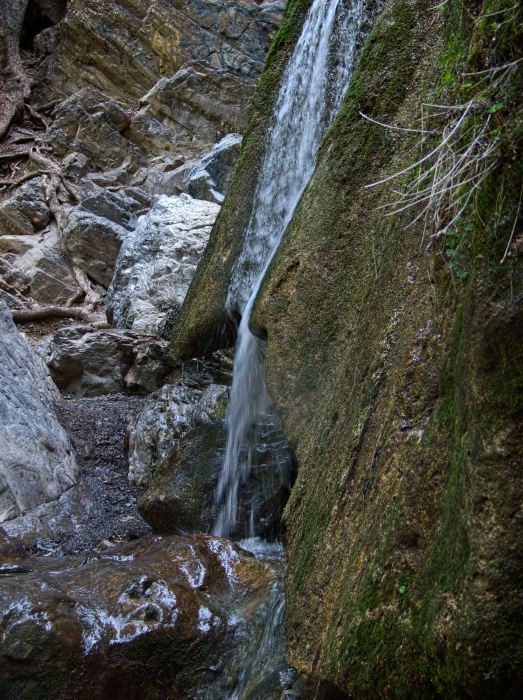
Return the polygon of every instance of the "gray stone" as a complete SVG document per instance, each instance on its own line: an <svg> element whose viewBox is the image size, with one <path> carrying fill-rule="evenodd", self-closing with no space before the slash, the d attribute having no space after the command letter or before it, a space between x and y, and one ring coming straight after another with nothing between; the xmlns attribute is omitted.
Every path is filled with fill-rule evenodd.
<svg viewBox="0 0 523 700"><path fill-rule="evenodd" d="M50 222L50 214L42 186L42 177L36 177L22 185L7 199L0 203L0 236L8 234L32 234L44 228Z"/></svg>
<svg viewBox="0 0 523 700"><path fill-rule="evenodd" d="M136 223L135 213L142 211L147 208L152 200L137 188L129 188L116 193L101 190L96 192L68 211L63 232L64 243L75 265L84 271L102 286L108 287L111 281L117 256L122 242Z"/></svg>
<svg viewBox="0 0 523 700"><path fill-rule="evenodd" d="M221 204L225 197L232 175L234 165L239 155L242 141L241 134L229 134L213 147L212 151L199 162L189 173L186 184L186 190L192 197Z"/></svg>
<svg viewBox="0 0 523 700"><path fill-rule="evenodd" d="M0 251L9 251L16 254L12 263L12 268L20 273L19 281L16 286L19 292L42 304L61 304L69 300L78 290L78 286L70 268L61 251L56 230L51 230L43 237L35 235L29 236L10 236L0 237Z"/></svg>
<svg viewBox="0 0 523 700"><path fill-rule="evenodd" d="M93 330L90 326L74 325L59 330L52 339L41 349L51 375L56 384L62 392L78 397L99 395L123 392L127 390L142 393L152 391L158 388L172 367L168 359L168 343L122 330Z"/></svg>
<svg viewBox="0 0 523 700"><path fill-rule="evenodd" d="M123 105L92 88L84 88L65 100L56 108L53 121L46 135L46 142L51 146L55 157L63 158L74 152L81 154L81 161L67 162L71 174L82 176L88 172L101 171L125 167L121 172L119 182L129 183L133 172L139 167L145 165L146 159L139 147L129 141L124 133L130 124L130 117Z"/></svg>
<svg viewBox="0 0 523 700"><path fill-rule="evenodd" d="M151 210L139 219L135 230L127 235L119 253L112 282L108 294L108 316L117 328L128 328L136 331L160 335L181 305L209 236L214 221L219 211L219 206L213 203L196 200L185 194L173 197L161 196Z"/></svg>
<svg viewBox="0 0 523 700"><path fill-rule="evenodd" d="M59 424L54 412L53 403L58 397L56 389L51 381L41 360L28 346L14 324L7 308L0 301L0 522L5 521L41 504L54 500L76 483L77 465L69 439Z"/></svg>
<svg viewBox="0 0 523 700"><path fill-rule="evenodd" d="M215 422L223 415L228 395L228 388L223 385L211 384L205 388L193 388L182 384L166 385L149 397L147 403L130 432L129 455L129 479L132 484L144 486L150 484L162 465L170 460L179 447L182 440L196 427Z"/></svg>

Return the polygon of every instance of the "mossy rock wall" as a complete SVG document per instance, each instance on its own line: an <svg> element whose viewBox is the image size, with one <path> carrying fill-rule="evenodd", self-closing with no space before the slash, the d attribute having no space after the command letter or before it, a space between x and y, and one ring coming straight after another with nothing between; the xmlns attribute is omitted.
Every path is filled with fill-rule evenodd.
<svg viewBox="0 0 523 700"><path fill-rule="evenodd" d="M322 686L335 688L356 698L517 698L521 689L522 574L521 527L522 379L521 196L522 170L521 90L508 90L502 101L478 106L492 114L492 138L505 133L499 165L491 171L460 220L464 244L452 258L431 227L412 223L417 210L389 216L387 207L413 175L370 188L364 187L412 165L420 155L419 129L422 102L462 103L483 77L457 80L458 71L483 71L489 56L498 64L517 60L522 43L521 9L510 0L447 1L436 7L433 0L388 0L364 48L342 110L322 145L316 171L263 284L251 322L268 337L266 378L297 459L298 477L285 513L288 528L287 623L290 662ZM224 309L228 281L250 213L265 132L282 71L300 29L309 0L293 0L267 59L235 178L182 311L174 346L182 356L200 353L232 341ZM407 131L388 128L362 118L361 113Z"/></svg>
<svg viewBox="0 0 523 700"><path fill-rule="evenodd" d="M253 325L268 336L266 379L298 461L298 477L285 513L288 529L287 620L290 660L300 671L330 683L355 698L514 698L521 688L521 528L521 455L522 301L518 211L521 176L520 98L511 104L502 127L513 135L502 167L493 170L463 218L470 232L462 268L451 267L441 242L413 222L412 211L389 217L381 206L391 201L402 179L369 189L364 186L411 165L419 156L419 135L381 127L360 116L360 112L384 123L407 128L420 127L421 104L448 88L449 49L459 36L469 54L481 55L491 36L478 36L478 15L510 7L512 3L449 3L438 10L430 0L389 0L367 43L340 114L322 146L317 169L267 276L254 312ZM500 263L513 230L512 254Z"/></svg>

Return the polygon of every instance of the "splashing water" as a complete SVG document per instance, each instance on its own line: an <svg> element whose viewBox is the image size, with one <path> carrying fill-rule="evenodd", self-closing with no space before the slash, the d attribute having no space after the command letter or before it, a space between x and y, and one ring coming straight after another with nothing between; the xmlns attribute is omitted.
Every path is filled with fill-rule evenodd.
<svg viewBox="0 0 523 700"><path fill-rule="evenodd" d="M252 308L268 267L315 168L318 149L326 130L332 122L342 102L356 59L357 43L363 20L365 1L357 0L349 3L344 0L314 0L310 8L300 37L283 76L279 94L274 108L255 194L251 218L245 233L243 249L233 272L227 300L229 311L237 308L242 317L238 332L230 401L227 418L228 436L225 458L216 493L216 501L222 505L214 529L214 534L226 536L232 532L237 522L239 490L249 475L256 442L257 426L277 421L265 383L264 374L265 342L250 332L249 325Z"/></svg>

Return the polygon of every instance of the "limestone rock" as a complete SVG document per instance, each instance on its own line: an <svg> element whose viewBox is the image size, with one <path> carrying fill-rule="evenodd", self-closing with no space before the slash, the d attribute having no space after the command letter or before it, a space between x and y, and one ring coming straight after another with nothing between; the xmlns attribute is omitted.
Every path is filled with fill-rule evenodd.
<svg viewBox="0 0 523 700"><path fill-rule="evenodd" d="M30 236L24 235L0 237L0 252L10 252L14 254L12 260L12 269L18 271L20 275L14 284L20 293L29 296L36 301L42 304L58 304L65 303L78 290L78 286L71 270L60 249L57 233L55 229L47 233L42 237L35 235Z"/></svg>
<svg viewBox="0 0 523 700"><path fill-rule="evenodd" d="M206 156L192 169L187 178L186 190L194 198L222 204L232 177L232 170L240 152L242 137L238 134L229 134L213 147L212 151Z"/></svg>
<svg viewBox="0 0 523 700"><path fill-rule="evenodd" d="M80 397L123 392L127 390L143 393L157 389L171 368L167 358L168 343L123 330L94 330L88 326L77 325L64 328L58 331L44 349L44 354L51 376L60 390L69 395Z"/></svg>
<svg viewBox="0 0 523 700"><path fill-rule="evenodd" d="M50 222L50 214L43 190L41 177L36 177L20 186L8 199L0 202L0 237L9 234L23 235L32 234L44 228Z"/></svg>
<svg viewBox="0 0 523 700"><path fill-rule="evenodd" d="M51 84L66 94L82 87L95 85L101 90L117 99L129 102L143 96L158 82L158 76L172 76L186 63L197 62L203 73L208 72L217 85L240 81L241 87L235 91L229 88L230 111L245 114L250 96L244 84L252 86L260 73L269 39L281 19L283 3L261 3L256 0L231 0L197 3L186 0L155 0L151 3L107 0L87 4L80 0L70 0L66 17L61 24L62 39L57 59L49 78ZM206 91L199 86L197 92L208 94L209 107L214 100L212 87ZM189 106L195 117L198 112Z"/></svg>
<svg viewBox="0 0 523 700"><path fill-rule="evenodd" d="M120 193L111 193L107 191L98 192L87 198L80 204L70 209L67 214L63 234L65 245L75 265L84 271L102 286L108 287L112 278L115 264L122 242L136 223L135 212L142 210L151 200L134 187Z"/></svg>
<svg viewBox="0 0 523 700"><path fill-rule="evenodd" d="M53 402L57 397L57 393L40 359L32 352L15 326L5 305L0 301L0 521L6 520L43 503L56 499L76 482L77 466L69 439L59 424L53 409Z"/></svg>
<svg viewBox="0 0 523 700"><path fill-rule="evenodd" d="M226 540L201 535L194 537L150 537L94 555L57 558L24 556L8 539L0 547L0 569L2 584L0 591L0 663L2 667L0 690L2 697L24 697L38 688L37 697L90 697L97 700L110 697L161 700L166 697L166 687L174 689L177 697L196 697L202 693L210 700L231 697L243 668L231 662L237 648L243 645L247 631L261 627L265 619L263 611L271 608L271 592L278 575L277 565L259 561Z"/></svg>
<svg viewBox="0 0 523 700"><path fill-rule="evenodd" d="M145 164L145 156L138 146L130 142L125 133L130 124L130 117L123 105L92 88L85 88L80 90L64 101L55 109L52 123L46 136L46 141L52 149L55 156L61 158L67 155L70 160L66 164L66 172L81 177L88 172L120 169L118 182L128 183L138 167ZM73 153L80 153L80 160L71 159Z"/></svg>
<svg viewBox="0 0 523 700"><path fill-rule="evenodd" d="M108 296L108 315L117 327L152 334L161 334L183 301L198 262L207 242L213 224L220 207L213 203L195 200L185 194L176 197L162 196L148 213L139 218L136 228L126 236L119 254Z"/></svg>

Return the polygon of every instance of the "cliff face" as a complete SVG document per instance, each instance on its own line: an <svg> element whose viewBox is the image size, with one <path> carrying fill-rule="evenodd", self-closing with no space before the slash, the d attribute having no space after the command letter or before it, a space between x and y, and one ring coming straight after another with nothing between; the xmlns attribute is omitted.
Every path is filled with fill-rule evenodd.
<svg viewBox="0 0 523 700"><path fill-rule="evenodd" d="M448 3L437 8L425 0L389 0L366 44L343 107L321 149L317 169L266 278L253 316L255 328L268 336L266 378L298 462L298 475L286 512L288 531L287 617L291 662L301 671L359 697L503 697L517 691L521 660L518 643L522 612L517 593L521 586L521 398L521 165L521 75L516 64L521 38L521 11L508 2ZM233 183L183 311L177 346L182 354L218 345L226 283L248 217L263 130L281 69L307 3L291 2L255 99L254 114ZM405 174L371 188L365 186L406 170Z"/></svg>

